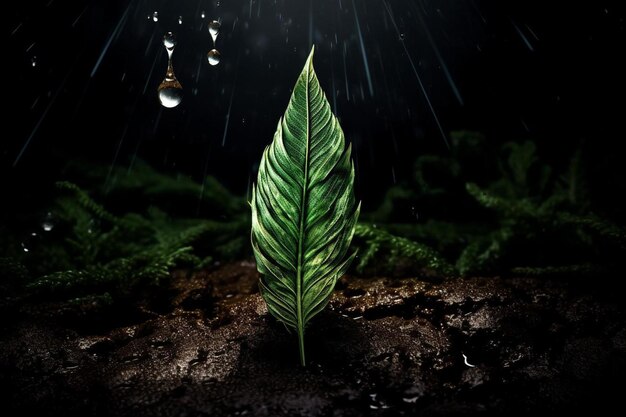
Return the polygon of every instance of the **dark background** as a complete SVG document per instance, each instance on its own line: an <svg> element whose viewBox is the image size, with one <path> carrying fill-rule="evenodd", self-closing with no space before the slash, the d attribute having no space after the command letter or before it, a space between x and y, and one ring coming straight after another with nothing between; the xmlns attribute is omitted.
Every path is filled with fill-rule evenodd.
<svg viewBox="0 0 626 417"><path fill-rule="evenodd" d="M611 191L594 194L605 207L612 207L624 190L622 143L624 139L626 52L624 9L618 2L464 1L347 0L159 1L138 0L52 1L13 2L3 6L4 67L5 119L0 149L0 167L10 201L19 202L37 186L62 178L66 164L77 159L109 165L127 166L131 176L134 158L142 159L161 170L180 173L201 181L205 173L215 176L237 194L246 193L263 149L270 142L279 117L283 114L292 88L313 42L316 46L315 69L348 138L354 145L357 171L357 193L366 210L375 207L392 184L406 180L417 155L428 153L444 155L450 152L445 143L451 131L465 129L483 132L492 148L506 141L536 140L540 156L557 167L564 167L576 147L583 143L595 185ZM178 36L173 68L184 89L184 102L174 110L160 107L156 90L165 73L167 61L161 38L170 29ZM216 42L223 61L213 68L205 60L212 43L206 24L212 19L221 19L222 30ZM442 127L443 136L429 107L429 99ZM363 58L363 50L368 60L371 90ZM148 17L158 10L158 23ZM422 81L423 91L411 63Z"/></svg>

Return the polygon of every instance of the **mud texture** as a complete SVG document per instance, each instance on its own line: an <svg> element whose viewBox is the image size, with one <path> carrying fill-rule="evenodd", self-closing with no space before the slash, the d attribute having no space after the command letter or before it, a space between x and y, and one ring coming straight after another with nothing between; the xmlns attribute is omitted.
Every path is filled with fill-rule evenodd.
<svg viewBox="0 0 626 417"><path fill-rule="evenodd" d="M327 310L316 317L306 334L308 367L300 368L295 337L269 315L256 287L257 275L253 263L245 261L194 274L176 273L169 290L105 312L97 305L73 307L51 304L24 307L3 318L0 342L0 380L6 416L35 411L36 415L125 416L387 416L536 415L589 412L595 415L619 403L625 391L626 359L626 314L613 291L591 293L583 284L529 279L474 278L424 282L416 278L342 278Z"/></svg>

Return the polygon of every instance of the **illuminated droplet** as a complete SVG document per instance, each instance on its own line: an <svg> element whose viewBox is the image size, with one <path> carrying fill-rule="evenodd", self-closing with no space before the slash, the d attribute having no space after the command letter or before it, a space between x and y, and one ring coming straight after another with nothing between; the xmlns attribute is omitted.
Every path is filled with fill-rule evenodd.
<svg viewBox="0 0 626 417"><path fill-rule="evenodd" d="M404 33L400 33L399 38L402 42L403 41L405 40L405 35Z"/></svg>
<svg viewBox="0 0 626 417"><path fill-rule="evenodd" d="M178 24L181 25L182 25L183 21L183 20L182 16L179 16L178 19Z"/></svg>
<svg viewBox="0 0 626 417"><path fill-rule="evenodd" d="M156 11L154 11L152 15L152 19L154 22L158 22L158 12Z"/></svg>
<svg viewBox="0 0 626 417"><path fill-rule="evenodd" d="M173 108L179 105L182 101L183 95L182 91L182 87L179 83L170 87L171 86L166 86L165 82L160 85L164 87L159 89L159 98L160 102L164 107L169 108Z"/></svg>
<svg viewBox="0 0 626 417"><path fill-rule="evenodd" d="M158 89L160 103L167 108L173 108L177 106L182 102L183 96L182 86L178 80L177 80L173 70L172 57L176 43L175 37L172 32L168 32L164 35L163 42L168 54L168 65L165 78L159 86Z"/></svg>
<svg viewBox="0 0 626 417"><path fill-rule="evenodd" d="M201 18L204 19L205 17L205 11L202 11L201 14Z"/></svg>
<svg viewBox="0 0 626 417"><path fill-rule="evenodd" d="M214 66L219 64L221 58L221 54L215 49L213 49L208 52L208 61L210 65Z"/></svg>
<svg viewBox="0 0 626 417"><path fill-rule="evenodd" d="M219 21L214 20L209 23L208 28L214 43L216 42L217 36L218 36L221 25Z"/></svg>
<svg viewBox="0 0 626 417"><path fill-rule="evenodd" d="M36 251L40 244L41 238L36 232L31 232L25 236L20 245L21 245L23 252L27 252L25 253Z"/></svg>
<svg viewBox="0 0 626 417"><path fill-rule="evenodd" d="M43 230L47 232L49 232L53 229L55 225L54 218L51 212L48 212L44 218L41 225Z"/></svg>
<svg viewBox="0 0 626 417"><path fill-rule="evenodd" d="M37 63L37 57L35 56L34 55L31 59L31 63L32 67L36 67Z"/></svg>
<svg viewBox="0 0 626 417"><path fill-rule="evenodd" d="M172 32L168 32L164 35L163 40L163 45L167 48L168 52L174 48L176 44L176 40L174 35Z"/></svg>

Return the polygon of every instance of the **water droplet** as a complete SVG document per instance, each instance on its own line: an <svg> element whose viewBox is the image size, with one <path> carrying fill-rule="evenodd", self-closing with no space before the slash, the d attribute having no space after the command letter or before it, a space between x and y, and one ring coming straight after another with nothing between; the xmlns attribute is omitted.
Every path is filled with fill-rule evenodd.
<svg viewBox="0 0 626 417"><path fill-rule="evenodd" d="M178 19L178 24L181 25L182 25L183 21L183 20L182 16L179 16Z"/></svg>
<svg viewBox="0 0 626 417"><path fill-rule="evenodd" d="M179 105L182 101L183 96L182 91L182 87L179 82L168 82L164 81L159 87L158 91L160 103L167 108L173 108Z"/></svg>
<svg viewBox="0 0 626 417"><path fill-rule="evenodd" d="M163 40L163 45L167 48L168 52L174 48L176 44L176 40L174 35L172 32L168 32L164 35Z"/></svg>
<svg viewBox="0 0 626 417"><path fill-rule="evenodd" d="M21 243L22 250L27 253L32 252L39 247L41 241L41 237L35 232L31 232L24 237Z"/></svg>
<svg viewBox="0 0 626 417"><path fill-rule="evenodd" d="M404 33L400 33L399 38L399 40L404 41L406 36L405 35Z"/></svg>
<svg viewBox="0 0 626 417"><path fill-rule="evenodd" d="M37 63L37 57L35 56L34 55L31 59L31 63L32 67L36 67Z"/></svg>
<svg viewBox="0 0 626 417"><path fill-rule="evenodd" d="M202 11L201 14L201 18L204 19L205 17L205 11Z"/></svg>
<svg viewBox="0 0 626 417"><path fill-rule="evenodd" d="M217 36L218 36L221 25L219 21L214 20L209 23L208 28L214 43L216 42Z"/></svg>
<svg viewBox="0 0 626 417"><path fill-rule="evenodd" d="M156 11L154 11L152 15L152 19L154 22L158 22L158 12Z"/></svg>
<svg viewBox="0 0 626 417"><path fill-rule="evenodd" d="M48 232L52 230L55 226L54 217L53 217L51 212L48 212L45 217L41 225L44 231Z"/></svg>
<svg viewBox="0 0 626 417"><path fill-rule="evenodd" d="M214 66L219 64L221 58L221 54L215 49L213 49L208 52L208 61L210 65Z"/></svg>
<svg viewBox="0 0 626 417"><path fill-rule="evenodd" d="M173 108L179 105L182 101L183 95L182 86L178 80L177 80L173 70L172 57L176 43L175 37L172 32L168 32L164 35L163 42L168 54L168 65L165 78L159 86L157 90L159 94L160 103L167 108Z"/></svg>

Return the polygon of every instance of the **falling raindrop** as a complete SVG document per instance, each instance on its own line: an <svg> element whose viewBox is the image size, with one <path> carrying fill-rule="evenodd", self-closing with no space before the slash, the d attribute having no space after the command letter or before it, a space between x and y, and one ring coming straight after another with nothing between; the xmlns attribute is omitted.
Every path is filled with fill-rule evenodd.
<svg viewBox="0 0 626 417"><path fill-rule="evenodd" d="M221 54L215 49L213 49L208 52L208 61L210 65L214 66L219 64L221 58Z"/></svg>
<svg viewBox="0 0 626 417"><path fill-rule="evenodd" d="M36 67L37 63L37 57L35 56L34 55L31 59L31 63L32 67Z"/></svg>
<svg viewBox="0 0 626 417"><path fill-rule="evenodd" d="M178 24L181 25L182 25L183 21L183 20L182 16L179 16L178 19Z"/></svg>
<svg viewBox="0 0 626 417"><path fill-rule="evenodd" d="M215 44L221 25L219 21L214 20L209 23L208 27L215 46Z"/></svg>
<svg viewBox="0 0 626 417"><path fill-rule="evenodd" d="M173 32L168 32L164 35L163 42L164 46L165 46L168 52L168 56L171 57L171 54L173 51L174 46L175 48L176 42Z"/></svg>
<svg viewBox="0 0 626 417"><path fill-rule="evenodd" d="M204 19L205 17L205 11L202 11L201 14L201 18Z"/></svg>
<svg viewBox="0 0 626 417"><path fill-rule="evenodd" d="M401 41L404 41L406 36L405 35L404 33L400 33L399 38Z"/></svg>
<svg viewBox="0 0 626 417"><path fill-rule="evenodd" d="M177 106L181 103L183 97L182 90L182 86L175 76L172 61L172 57L176 43L175 37L172 32L168 32L164 35L163 42L168 54L168 65L165 78L158 87L159 99L162 105L167 108L173 108Z"/></svg>
<svg viewBox="0 0 626 417"><path fill-rule="evenodd" d="M154 22L158 22L158 12L156 11L154 11L152 15L152 19Z"/></svg>
<svg viewBox="0 0 626 417"><path fill-rule="evenodd" d="M44 231L49 232L53 229L55 225L54 218L51 212L48 212L44 218L41 225Z"/></svg>
<svg viewBox="0 0 626 417"><path fill-rule="evenodd" d="M29 252L33 252L33 250L36 250L40 243L41 237L36 232L32 232L25 236L21 243L22 250L27 253Z"/></svg>
<svg viewBox="0 0 626 417"><path fill-rule="evenodd" d="M175 85L171 87L164 87L159 90L159 99L162 105L167 108L173 108L179 105L182 100L182 88ZM163 86L167 84L163 83L160 85Z"/></svg>

